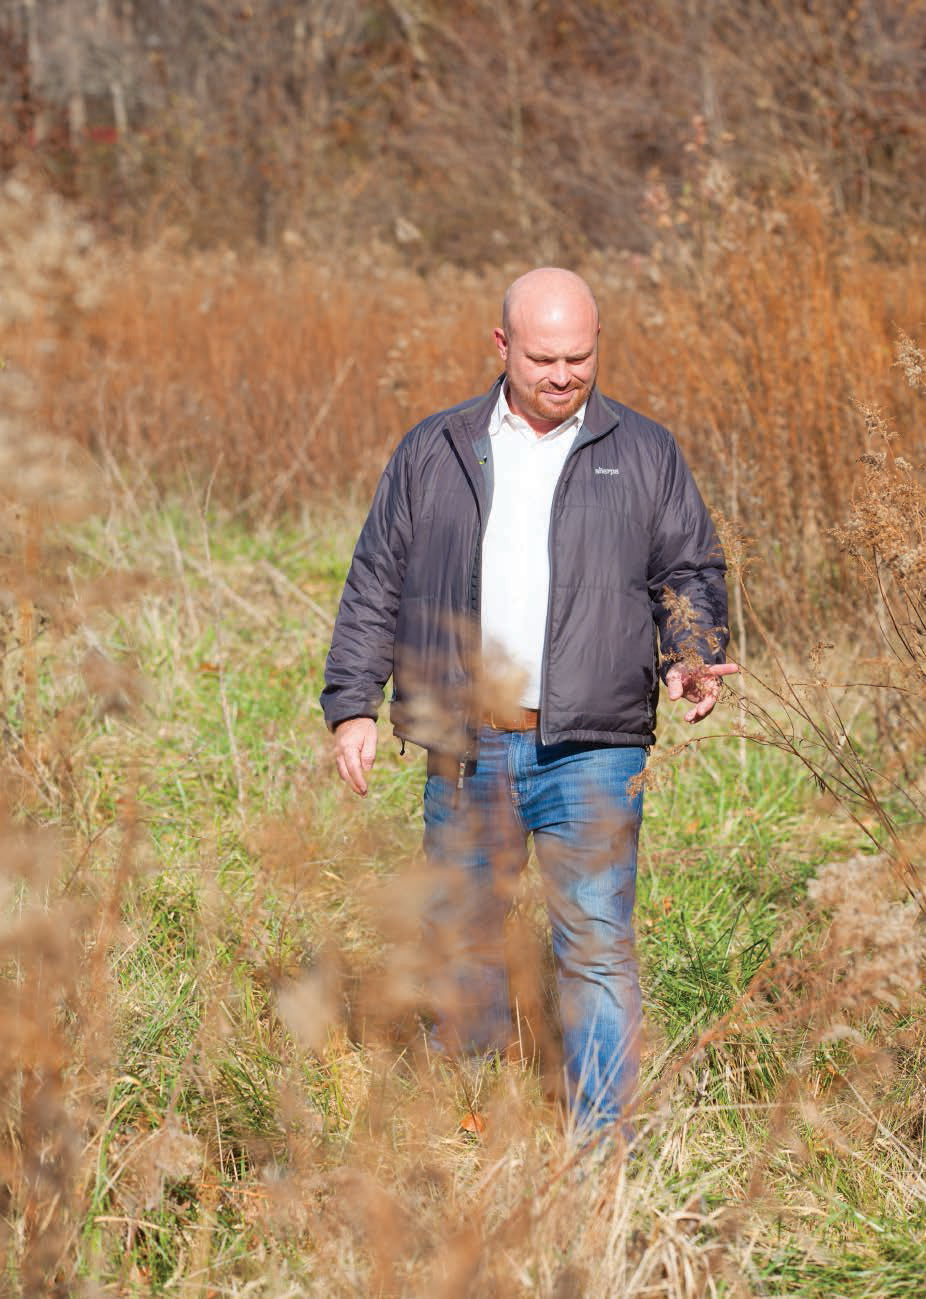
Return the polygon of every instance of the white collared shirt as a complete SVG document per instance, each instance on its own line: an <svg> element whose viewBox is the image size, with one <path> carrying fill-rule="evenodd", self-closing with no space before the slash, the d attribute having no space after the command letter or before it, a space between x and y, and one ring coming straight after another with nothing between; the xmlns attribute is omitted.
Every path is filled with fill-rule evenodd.
<svg viewBox="0 0 926 1299"><path fill-rule="evenodd" d="M510 411L503 386L489 425L494 481L492 503L482 547L481 620L484 657L495 669L506 663L527 677L518 703L525 707L538 708L549 591L549 565L548 542L552 499L561 471L585 415L585 405L551 432L538 436L523 419Z"/></svg>

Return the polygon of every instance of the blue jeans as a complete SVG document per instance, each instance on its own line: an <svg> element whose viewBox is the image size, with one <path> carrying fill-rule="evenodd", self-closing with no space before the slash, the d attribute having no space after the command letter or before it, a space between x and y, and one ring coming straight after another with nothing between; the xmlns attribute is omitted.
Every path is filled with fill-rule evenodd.
<svg viewBox="0 0 926 1299"><path fill-rule="evenodd" d="M647 757L643 748L564 743L542 746L535 731L515 733L484 729L475 771L461 784L437 775L429 776L424 795L425 849L436 879L425 917L425 937L439 961L431 988L437 1041L448 1050L483 1051L506 1047L512 1035L503 928L517 878L527 859L527 835L532 833L546 899L557 971L565 1071L572 1117L580 1132L618 1120L635 1086L638 1068L641 1003L632 919L635 894L637 844L642 815L642 788L628 793L628 783L642 772Z"/></svg>

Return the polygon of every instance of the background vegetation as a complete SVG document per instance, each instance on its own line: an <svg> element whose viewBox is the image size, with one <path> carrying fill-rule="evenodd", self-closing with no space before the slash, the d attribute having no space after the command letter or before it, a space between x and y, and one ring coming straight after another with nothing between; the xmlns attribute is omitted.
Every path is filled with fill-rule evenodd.
<svg viewBox="0 0 926 1299"><path fill-rule="evenodd" d="M920 4L497 0L226 4L3 0L0 155L0 881L0 1015L6 1048L0 1071L0 1291L14 1295L701 1295L914 1296L923 1289L926 1133L922 991L926 605L923 391L924 13ZM606 1150L580 1153L557 1108L556 1027L538 883L530 870L510 924L519 993L511 1056L453 1069L429 1056L415 1015L428 977L417 945L421 761L383 741L371 799L362 805L335 785L316 699L336 599L368 494L393 443L418 416L485 387L495 372L488 338L504 286L529 264L565 261L587 274L603 305L603 386L675 428L728 542L735 652L748 670L705 737L687 745L665 708L658 758L651 764L637 917L649 1030L633 1162Z"/></svg>

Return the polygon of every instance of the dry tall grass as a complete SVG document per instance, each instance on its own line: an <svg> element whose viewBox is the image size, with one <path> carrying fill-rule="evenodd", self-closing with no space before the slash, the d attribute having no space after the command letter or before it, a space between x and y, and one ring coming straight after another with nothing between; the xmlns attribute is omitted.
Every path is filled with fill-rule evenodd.
<svg viewBox="0 0 926 1299"><path fill-rule="evenodd" d="M214 493L254 519L268 520L285 507L346 493L365 498L395 441L421 416L485 388L496 370L490 336L504 285L522 266L475 277L446 268L424 279L374 249L358 254L354 267L306 261L297 251L244 264L231 254L189 259L155 249L138 256L114 249L107 273L93 260L94 285L106 284L104 302L85 311L71 294L6 338L6 356L38 379L47 426L116 461L131 458L160 483L214 477ZM889 259L866 228L836 219L811 181L770 207L738 195L731 178L702 151L694 153L690 198L676 205L657 187L650 193L660 240L650 258L601 257L585 268L603 307L602 386L676 430L712 507L747 535L770 561L759 600L785 640L839 595L852 595L842 561L828 534L843 514L852 463L863 448L864 431L851 403L857 393L908 418L911 400L888 362L896 327L914 332L925 288L918 262Z"/></svg>

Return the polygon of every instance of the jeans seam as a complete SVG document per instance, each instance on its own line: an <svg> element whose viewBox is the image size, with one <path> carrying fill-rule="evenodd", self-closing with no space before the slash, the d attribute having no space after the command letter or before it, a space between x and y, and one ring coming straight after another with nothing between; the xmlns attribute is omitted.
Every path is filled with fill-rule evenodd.
<svg viewBox="0 0 926 1299"><path fill-rule="evenodd" d="M509 793L512 805L512 809L523 834L526 836L528 832L521 809L520 799L517 787L518 781L515 756L517 746L524 740L527 733L523 734L515 732L511 734L508 745L507 760Z"/></svg>

